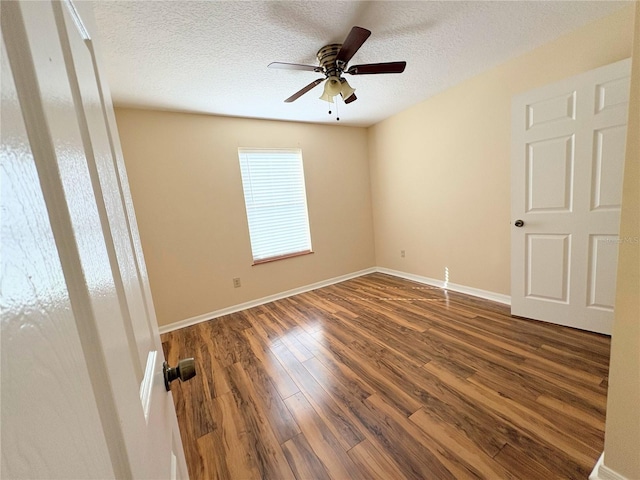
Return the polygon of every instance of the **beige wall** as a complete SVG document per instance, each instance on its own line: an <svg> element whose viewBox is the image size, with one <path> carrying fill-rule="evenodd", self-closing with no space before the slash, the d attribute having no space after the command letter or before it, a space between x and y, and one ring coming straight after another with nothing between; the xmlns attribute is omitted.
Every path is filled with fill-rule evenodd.
<svg viewBox="0 0 640 480"><path fill-rule="evenodd" d="M510 293L510 117L511 99L513 95L631 56L633 25L632 6L589 25L458 85L370 128L369 143L375 237L376 262L379 266L441 280L447 267L450 282L502 294ZM406 250L406 258L400 258L400 250Z"/></svg>
<svg viewBox="0 0 640 480"><path fill-rule="evenodd" d="M159 324L164 325L374 266L373 232L365 129L126 109L115 110ZM302 149L314 254L261 265L253 267L237 151L241 147L298 147ZM232 284L232 277L241 277L242 287L235 289Z"/></svg>
<svg viewBox="0 0 640 480"><path fill-rule="evenodd" d="M623 193L616 303L612 340L606 425L604 465L629 479L640 479L640 19L640 5L636 5L635 34L632 65L631 94Z"/></svg>
<svg viewBox="0 0 640 480"><path fill-rule="evenodd" d="M117 108L116 113L160 325L164 325L376 265L442 280L446 266L452 283L508 295L510 286L510 111L512 95L630 56L633 27L632 6L627 8L469 80L368 129L267 121ZM300 146L303 150L314 255L252 267L250 249L237 156L237 146ZM237 290L232 287L231 278L240 276L243 286Z"/></svg>

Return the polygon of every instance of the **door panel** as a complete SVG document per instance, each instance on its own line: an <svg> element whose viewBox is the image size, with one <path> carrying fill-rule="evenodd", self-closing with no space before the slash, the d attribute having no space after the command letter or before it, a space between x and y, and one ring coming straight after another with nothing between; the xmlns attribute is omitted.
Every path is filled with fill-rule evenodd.
<svg viewBox="0 0 640 480"><path fill-rule="evenodd" d="M527 267L526 290L526 297L540 301L551 302L569 303L569 276L571 239L570 235L548 235L532 234L527 236L526 263Z"/></svg>
<svg viewBox="0 0 640 480"><path fill-rule="evenodd" d="M622 183L625 151L626 125L619 125L607 128L594 130L594 158L592 176L592 210L613 210L620 211L621 205L622 191L620 187Z"/></svg>
<svg viewBox="0 0 640 480"><path fill-rule="evenodd" d="M624 104L628 103L630 84L630 77L622 77L602 83L598 83L595 88L596 101L595 102L596 107L595 114L600 113L607 109L611 109Z"/></svg>
<svg viewBox="0 0 640 480"><path fill-rule="evenodd" d="M527 130L535 127L539 127L544 124L553 123L560 120L575 119L576 110L575 107L575 91L570 91L557 96L529 104L526 111L527 125Z"/></svg>
<svg viewBox="0 0 640 480"><path fill-rule="evenodd" d="M625 147L630 62L625 60L514 97L512 108L512 314L608 334L611 332L617 261L617 243ZM524 221L521 228L515 226L516 219Z"/></svg>
<svg viewBox="0 0 640 480"><path fill-rule="evenodd" d="M568 135L547 140L543 140L527 144L526 188L527 192L527 212L567 212L571 210L572 189L573 181L574 147L574 135Z"/></svg>
<svg viewBox="0 0 640 480"><path fill-rule="evenodd" d="M617 262L618 250L618 240L616 236L612 235L590 235L588 287L588 297L587 306L590 308L595 308L613 312L615 298L616 270L609 267Z"/></svg>

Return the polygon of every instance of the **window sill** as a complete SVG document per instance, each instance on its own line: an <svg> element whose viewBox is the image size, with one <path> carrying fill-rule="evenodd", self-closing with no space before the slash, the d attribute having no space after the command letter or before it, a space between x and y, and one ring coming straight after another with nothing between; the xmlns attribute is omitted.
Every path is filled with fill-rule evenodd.
<svg viewBox="0 0 640 480"><path fill-rule="evenodd" d="M252 266L263 264L286 259L306 255L313 254L314 252L310 250L306 250L308 251L297 252L289 254L272 257L254 261Z"/></svg>

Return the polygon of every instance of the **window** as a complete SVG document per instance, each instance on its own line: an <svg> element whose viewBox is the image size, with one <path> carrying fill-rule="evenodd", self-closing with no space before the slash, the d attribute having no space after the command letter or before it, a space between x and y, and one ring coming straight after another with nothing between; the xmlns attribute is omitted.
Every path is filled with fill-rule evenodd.
<svg viewBox="0 0 640 480"><path fill-rule="evenodd" d="M311 245L301 149L256 149L238 148L247 216L254 264L261 263L297 255L311 253Z"/></svg>

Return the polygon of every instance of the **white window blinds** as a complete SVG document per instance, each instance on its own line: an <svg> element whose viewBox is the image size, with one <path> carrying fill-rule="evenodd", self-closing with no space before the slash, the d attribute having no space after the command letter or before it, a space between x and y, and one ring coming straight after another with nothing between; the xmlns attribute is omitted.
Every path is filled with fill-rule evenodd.
<svg viewBox="0 0 640 480"><path fill-rule="evenodd" d="M249 230L254 263L311 251L311 244L307 208L303 166L301 149L255 149L239 148L238 150Z"/></svg>

